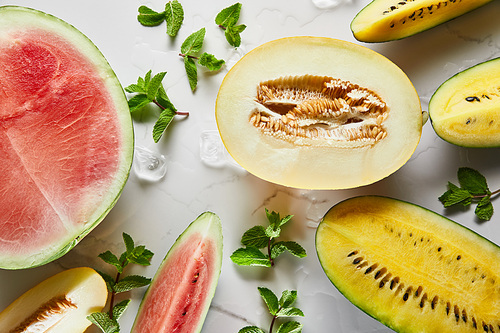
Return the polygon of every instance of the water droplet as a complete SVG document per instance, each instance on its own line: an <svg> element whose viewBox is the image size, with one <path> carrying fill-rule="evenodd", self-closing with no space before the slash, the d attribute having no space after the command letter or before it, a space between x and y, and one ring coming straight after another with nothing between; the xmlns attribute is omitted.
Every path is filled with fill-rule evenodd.
<svg viewBox="0 0 500 333"><path fill-rule="evenodd" d="M162 179L165 175L167 170L166 161L165 157L158 153L152 151L144 147L137 146L135 149L133 166L136 174L140 179L153 182Z"/></svg>
<svg viewBox="0 0 500 333"><path fill-rule="evenodd" d="M223 167L228 165L236 167L241 170L243 170L234 160L227 151L223 143L217 130L206 130L201 133L200 138L200 159L207 165L213 167Z"/></svg>

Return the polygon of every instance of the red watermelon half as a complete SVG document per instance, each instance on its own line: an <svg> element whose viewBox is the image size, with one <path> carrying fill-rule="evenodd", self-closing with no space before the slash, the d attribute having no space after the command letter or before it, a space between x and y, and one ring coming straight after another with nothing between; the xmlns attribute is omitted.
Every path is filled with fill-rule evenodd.
<svg viewBox="0 0 500 333"><path fill-rule="evenodd" d="M98 224L115 204L129 175L133 153L133 128L125 94L115 74L103 56L93 43L74 27L59 19L36 10L17 6L2 6L0 13L0 267L8 269L28 268L45 264L65 254Z"/></svg>

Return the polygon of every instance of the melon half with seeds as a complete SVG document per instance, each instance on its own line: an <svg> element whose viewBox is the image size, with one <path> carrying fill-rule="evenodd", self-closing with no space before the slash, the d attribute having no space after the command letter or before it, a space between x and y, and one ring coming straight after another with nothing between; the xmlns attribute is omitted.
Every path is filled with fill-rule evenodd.
<svg viewBox="0 0 500 333"><path fill-rule="evenodd" d="M117 200L128 177L133 153L133 128L125 94L113 71L101 53L92 42L72 26L53 16L31 9L13 6L0 6L0 126L0 267L10 269L26 268L41 265L59 257L71 249L103 219Z"/></svg>
<svg viewBox="0 0 500 333"><path fill-rule="evenodd" d="M418 333L443 332L500 332L500 248L476 233L436 213L409 203L385 197L366 196L348 199L332 207L323 218L316 232L316 247L319 260L327 276L343 295L363 311L398 332Z"/></svg>
<svg viewBox="0 0 500 333"><path fill-rule="evenodd" d="M228 72L221 85L216 102L216 120L223 143L234 159L249 172L267 181L291 187L307 189L332 189L351 188L369 184L388 176L404 165L416 148L420 139L422 126L422 115L419 98L411 82L399 67L380 54L360 45L335 39L318 37L290 37L269 42L258 47L247 54Z"/></svg>

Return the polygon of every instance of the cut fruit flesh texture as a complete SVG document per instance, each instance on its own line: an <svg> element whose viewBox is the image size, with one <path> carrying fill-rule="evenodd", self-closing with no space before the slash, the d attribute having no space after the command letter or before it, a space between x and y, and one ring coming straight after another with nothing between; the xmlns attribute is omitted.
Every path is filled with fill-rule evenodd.
<svg viewBox="0 0 500 333"><path fill-rule="evenodd" d="M248 53L227 74L220 88L216 104L216 120L223 143L235 161L251 173L265 180L287 186L306 189L333 189L350 188L370 184L389 175L401 167L409 158L418 144L422 127L422 117L418 95L405 74L396 66L381 55L359 45L329 38L309 37L289 37L266 43ZM355 87L386 106L370 108L361 118L357 105L346 107L347 112L338 112L334 101L344 99L347 105L348 96L335 90L336 85ZM295 85L301 87L311 84L308 90L311 96L317 95L317 105L324 103L325 109L317 109L314 102L277 98L263 100L269 90L279 91L293 90L285 87ZM326 98L316 91L324 84L334 91ZM298 129L291 124L300 120L305 135L299 135ZM298 116L300 106L302 114L307 109L303 119ZM377 134L387 132L377 139L374 130Z"/></svg>
<svg viewBox="0 0 500 333"><path fill-rule="evenodd" d="M0 331L8 333L19 332L49 332L53 333L82 332L92 323L85 318L91 313L101 311L107 300L107 291L105 282L99 274L91 268L79 267L61 272L47 279L31 289L21 296L0 313Z"/></svg>
<svg viewBox="0 0 500 333"><path fill-rule="evenodd" d="M329 278L348 299L361 309L396 331L417 332L499 332L500 325L500 249L480 236L434 213L413 205L385 198L363 197L345 201L332 209L325 217L317 231L316 242L319 259Z"/></svg>
<svg viewBox="0 0 500 333"><path fill-rule="evenodd" d="M178 239L169 251L153 280L143 299L131 332L144 333L189 333L200 332L211 300L214 294L221 268L222 250L222 238L220 221L216 215L208 212L201 215L186 230Z"/></svg>
<svg viewBox="0 0 500 333"><path fill-rule="evenodd" d="M451 78L440 87L432 97L429 106L429 113L434 129L443 139L459 145L474 147L491 147L500 146L500 57L493 60L477 65L462 72Z"/></svg>
<svg viewBox="0 0 500 333"><path fill-rule="evenodd" d="M131 121L122 115L126 107L123 91L99 51L80 33L61 25L60 20L32 10L9 6L1 8L0 32L0 100L3 107L0 111L0 149L5 157L0 160L2 187L0 211L0 249L2 266L6 268L19 268L42 264L38 258L44 255L46 259L64 254L64 247L71 248L87 232L101 220L116 200L127 177L130 166L133 138ZM92 63L84 57L89 55L102 58ZM123 95L117 98L111 92ZM75 50L75 43L82 48ZM20 21L24 28L18 29Z"/></svg>
<svg viewBox="0 0 500 333"><path fill-rule="evenodd" d="M385 0L375 0L361 10L351 23L351 28L356 39L367 42L381 42L399 39L407 37L431 28L452 19L462 15L474 9L484 5L493 0L466 1L464 0L440 0L436 1L428 0L405 0L401 1Z"/></svg>

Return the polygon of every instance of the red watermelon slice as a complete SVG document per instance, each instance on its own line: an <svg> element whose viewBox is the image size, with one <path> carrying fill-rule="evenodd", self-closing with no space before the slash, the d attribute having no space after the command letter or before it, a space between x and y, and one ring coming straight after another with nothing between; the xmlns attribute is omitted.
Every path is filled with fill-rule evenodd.
<svg viewBox="0 0 500 333"><path fill-rule="evenodd" d="M42 265L61 256L73 247L102 220L117 200L128 177L133 153L133 132L130 114L122 87L104 57L89 39L72 26L53 16L28 8L13 6L2 6L0 12L0 266L11 270Z"/></svg>

